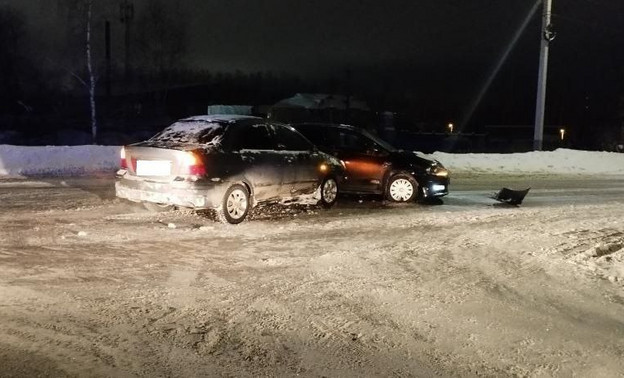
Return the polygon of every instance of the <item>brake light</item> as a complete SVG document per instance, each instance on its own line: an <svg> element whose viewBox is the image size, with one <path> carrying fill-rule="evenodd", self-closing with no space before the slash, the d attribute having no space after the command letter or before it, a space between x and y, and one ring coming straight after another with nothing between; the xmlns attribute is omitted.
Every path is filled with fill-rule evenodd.
<svg viewBox="0 0 624 378"><path fill-rule="evenodd" d="M202 160L199 156L192 152L186 152L183 156L182 160L182 164L181 171L182 169L182 174L191 175L201 176L206 174L205 166Z"/></svg>
<svg viewBox="0 0 624 378"><path fill-rule="evenodd" d="M129 168L128 167L126 159L125 149L126 148L122 147L120 153L120 168L125 169Z"/></svg>

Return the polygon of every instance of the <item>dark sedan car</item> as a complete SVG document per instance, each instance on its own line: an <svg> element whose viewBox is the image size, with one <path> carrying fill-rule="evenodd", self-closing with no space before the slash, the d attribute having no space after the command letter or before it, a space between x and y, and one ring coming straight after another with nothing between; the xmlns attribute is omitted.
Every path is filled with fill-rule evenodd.
<svg viewBox="0 0 624 378"><path fill-rule="evenodd" d="M117 172L115 188L118 197L145 204L149 208L183 207L197 209L215 209L220 220L234 224L242 222L252 207L261 202L316 202L328 208L335 203L338 189L338 181L344 174L342 165L336 158L321 152L291 126L269 123L258 117L231 115L208 115L181 119L148 140L123 147L121 151L121 169Z"/></svg>
<svg viewBox="0 0 624 378"><path fill-rule="evenodd" d="M361 129L347 125L308 123L304 124L292 124L295 128L316 145L320 150L337 157L344 163L346 168L345 179L341 185L341 192L363 194L380 194L395 202L407 202L418 198L423 199L437 198L448 194L449 178L449 173L441 163L423 158L415 153L396 149L384 141Z"/></svg>

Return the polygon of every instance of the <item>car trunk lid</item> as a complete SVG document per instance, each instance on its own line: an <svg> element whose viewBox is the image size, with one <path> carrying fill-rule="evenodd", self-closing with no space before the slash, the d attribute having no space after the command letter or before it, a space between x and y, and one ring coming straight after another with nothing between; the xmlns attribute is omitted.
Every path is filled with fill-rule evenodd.
<svg viewBox="0 0 624 378"><path fill-rule="evenodd" d="M130 175L139 177L153 181L168 182L176 180L178 178L188 176L200 176L205 175L205 163L202 155L197 153L195 148L191 146L177 147L167 146L167 148L148 146L141 144L132 145L124 147L125 161L126 169Z"/></svg>

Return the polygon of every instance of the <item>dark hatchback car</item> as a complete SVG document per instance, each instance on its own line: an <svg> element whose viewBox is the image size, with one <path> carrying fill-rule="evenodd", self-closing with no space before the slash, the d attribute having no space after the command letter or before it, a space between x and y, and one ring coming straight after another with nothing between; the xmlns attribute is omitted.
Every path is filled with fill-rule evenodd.
<svg viewBox="0 0 624 378"><path fill-rule="evenodd" d="M335 203L340 179L345 174L342 165L336 158L321 152L299 133L287 125L268 123L257 117L232 115L209 115L191 117L177 121L148 140L123 147L121 151L121 169L117 171L115 187L117 196L136 202L141 202L151 209L178 207L198 209L215 209L220 220L234 224L242 222L252 207L261 202L291 202L318 203L328 208Z"/></svg>
<svg viewBox="0 0 624 378"><path fill-rule="evenodd" d="M450 180L448 170L439 162L423 158L415 153L396 149L389 144L364 130L353 126L334 124L303 123L291 125L316 145L319 149L340 159L346 167L345 178L340 187L342 193L367 194L380 194L395 202L405 202L417 199L423 200L441 197L447 195Z"/></svg>

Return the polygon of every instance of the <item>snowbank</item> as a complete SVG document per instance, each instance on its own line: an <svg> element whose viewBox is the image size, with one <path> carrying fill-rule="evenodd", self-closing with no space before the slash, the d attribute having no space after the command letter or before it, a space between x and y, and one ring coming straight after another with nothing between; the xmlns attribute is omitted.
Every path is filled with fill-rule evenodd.
<svg viewBox="0 0 624 378"><path fill-rule="evenodd" d="M517 174L526 173L561 174L602 174L617 175L624 174L624 153L573 150L567 149L558 149L554 151L536 151L521 153L497 154L456 154L437 152L427 156L441 161L452 172L499 173Z"/></svg>
<svg viewBox="0 0 624 378"><path fill-rule="evenodd" d="M531 173L558 174L597 174L624 175L624 154L612 152L600 152L560 149L552 151L500 154L457 154L438 152L424 156L439 160L454 173L496 173L519 174ZM102 172L113 172L118 168L120 146L45 146L31 147L7 145L0 145L0 176L59 175L85 175Z"/></svg>
<svg viewBox="0 0 624 378"><path fill-rule="evenodd" d="M112 172L118 168L120 159L120 146L94 146L90 145L78 146L24 146L0 145L0 175L9 176L54 175L85 175L108 171Z"/></svg>

